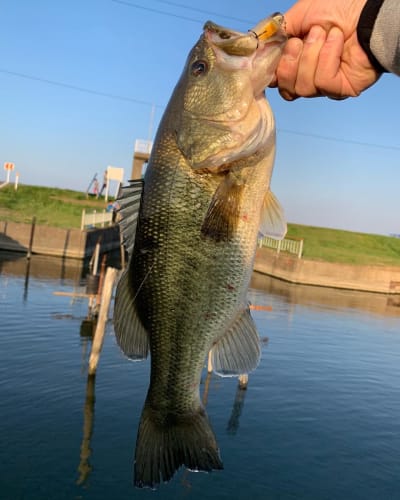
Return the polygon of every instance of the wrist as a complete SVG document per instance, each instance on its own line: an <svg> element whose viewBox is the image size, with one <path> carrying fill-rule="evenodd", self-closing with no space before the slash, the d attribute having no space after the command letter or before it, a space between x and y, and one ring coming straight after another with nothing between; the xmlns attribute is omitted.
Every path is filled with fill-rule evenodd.
<svg viewBox="0 0 400 500"><path fill-rule="evenodd" d="M367 55L373 67L380 73L387 72L387 71L376 58L371 49L371 39L375 23L376 20L384 0L367 0L361 12L357 27L357 35L359 44Z"/></svg>

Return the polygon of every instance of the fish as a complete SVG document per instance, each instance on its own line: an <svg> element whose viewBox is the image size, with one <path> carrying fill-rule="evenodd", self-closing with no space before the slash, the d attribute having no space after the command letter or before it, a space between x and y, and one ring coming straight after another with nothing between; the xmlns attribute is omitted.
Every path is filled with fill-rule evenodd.
<svg viewBox="0 0 400 500"><path fill-rule="evenodd" d="M272 79L286 39L283 15L276 13L263 20L245 34L207 21L199 39L190 52L159 125L144 178L131 183L119 200L121 227L130 259L117 284L113 318L116 340L123 353L132 360L144 359L150 354L150 380L137 434L134 463L134 485L156 489L160 483L169 481L181 466L194 471L222 470L223 465L216 437L200 398L200 382L206 356L210 351L214 371L221 376L234 376L250 372L256 368L260 359L260 339L246 299L259 235L284 238L286 226L283 210L270 188L275 152L275 125L273 113L265 95L265 89Z"/></svg>

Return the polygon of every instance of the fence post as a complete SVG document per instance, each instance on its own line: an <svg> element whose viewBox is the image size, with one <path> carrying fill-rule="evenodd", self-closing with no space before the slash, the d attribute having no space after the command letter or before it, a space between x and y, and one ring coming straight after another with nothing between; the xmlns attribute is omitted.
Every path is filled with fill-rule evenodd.
<svg viewBox="0 0 400 500"><path fill-rule="evenodd" d="M81 230L83 230L85 226L85 218L86 212L85 214L85 209L82 210L81 225Z"/></svg>
<svg viewBox="0 0 400 500"><path fill-rule="evenodd" d="M299 260L302 256L303 248L303 241L305 240L301 239L299 243L299 247L298 256Z"/></svg>

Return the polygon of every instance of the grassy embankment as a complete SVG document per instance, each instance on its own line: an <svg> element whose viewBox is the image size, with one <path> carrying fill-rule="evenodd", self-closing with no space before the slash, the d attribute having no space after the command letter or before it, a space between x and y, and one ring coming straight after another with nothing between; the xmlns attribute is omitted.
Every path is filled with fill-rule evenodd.
<svg viewBox="0 0 400 500"><path fill-rule="evenodd" d="M82 210L91 211L95 210L100 211L106 208L107 204L103 198L97 199L91 196L87 198L85 193L62 189L22 185L15 191L12 184L0 189L0 219L15 222L31 223L34 215L38 224L64 228L79 228L81 223Z"/></svg>
<svg viewBox="0 0 400 500"><path fill-rule="evenodd" d="M69 228L80 228L82 209L102 211L106 206L106 202L102 199L86 198L85 193L60 189L21 185L16 193L11 185L0 190L0 219L9 221L30 223L34 215L38 224ZM288 229L288 237L304 238L304 248L303 257L309 259L355 264L375 264L400 266L400 239L391 237L308 226L289 224Z"/></svg>

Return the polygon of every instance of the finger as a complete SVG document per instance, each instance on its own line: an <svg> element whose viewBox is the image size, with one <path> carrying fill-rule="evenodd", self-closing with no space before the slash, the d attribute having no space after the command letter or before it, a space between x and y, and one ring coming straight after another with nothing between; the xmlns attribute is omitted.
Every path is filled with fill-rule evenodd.
<svg viewBox="0 0 400 500"><path fill-rule="evenodd" d="M297 78L295 88L295 92L299 95L305 97L311 97L321 95L315 83L315 76L319 61L320 52L326 40L327 35L324 29L317 25L312 27L307 37L304 42L303 49L300 57Z"/></svg>
<svg viewBox="0 0 400 500"><path fill-rule="evenodd" d="M303 41L297 38L292 38L287 41L276 71L276 78L280 93L283 98L290 101L296 98L295 89L299 61L303 46Z"/></svg>
<svg viewBox="0 0 400 500"><path fill-rule="evenodd" d="M272 79L268 85L269 88L276 88L278 86L278 82L276 73L275 73L272 78Z"/></svg>
<svg viewBox="0 0 400 500"><path fill-rule="evenodd" d="M307 16L307 10L301 1L294 3L284 14L285 24L285 28L288 35L294 37L298 38L303 39L311 26L303 26L305 20Z"/></svg>
<svg viewBox="0 0 400 500"><path fill-rule="evenodd" d="M344 34L339 28L335 27L329 31L326 41L320 51L318 63L315 74L315 86L319 89L322 94L332 98L340 98L344 97L343 92L343 83L340 71L341 69L341 62L344 46Z"/></svg>

